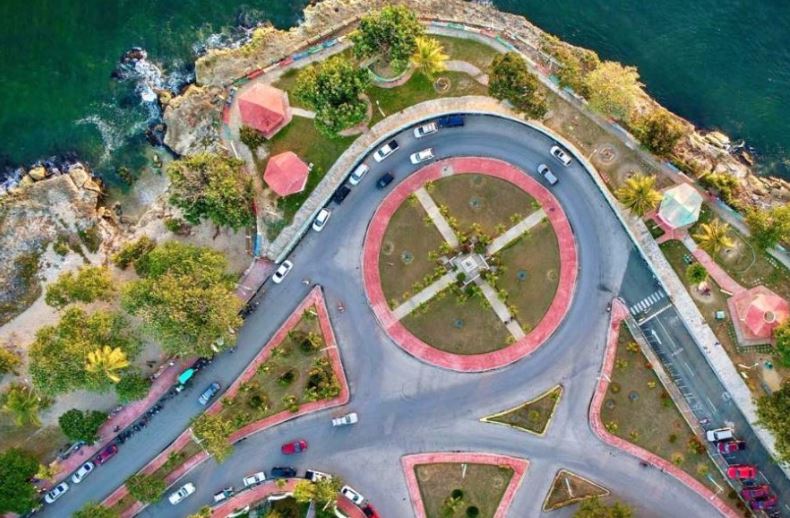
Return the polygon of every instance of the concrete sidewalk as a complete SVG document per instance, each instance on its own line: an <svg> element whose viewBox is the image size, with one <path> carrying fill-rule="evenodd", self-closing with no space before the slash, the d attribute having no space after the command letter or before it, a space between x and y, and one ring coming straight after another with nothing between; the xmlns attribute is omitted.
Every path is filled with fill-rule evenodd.
<svg viewBox="0 0 790 518"><path fill-rule="evenodd" d="M441 213L439 209L430 195L424 187L419 187L414 194L446 242L453 248L457 248L459 244L457 237L447 221Z"/></svg>
<svg viewBox="0 0 790 518"><path fill-rule="evenodd" d="M546 215L542 208L534 212L510 228L505 232L493 240L488 246L486 250L486 255L492 255L498 252L511 242L518 238L533 227L542 221Z"/></svg>

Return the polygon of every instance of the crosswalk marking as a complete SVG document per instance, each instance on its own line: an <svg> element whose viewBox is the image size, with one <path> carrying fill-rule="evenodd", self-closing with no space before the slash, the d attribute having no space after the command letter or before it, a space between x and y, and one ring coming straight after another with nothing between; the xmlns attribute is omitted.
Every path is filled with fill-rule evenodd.
<svg viewBox="0 0 790 518"><path fill-rule="evenodd" d="M635 304L632 305L629 309L632 315L637 315L637 314L646 310L652 306L666 297L666 293L661 290L657 290L644 298Z"/></svg>

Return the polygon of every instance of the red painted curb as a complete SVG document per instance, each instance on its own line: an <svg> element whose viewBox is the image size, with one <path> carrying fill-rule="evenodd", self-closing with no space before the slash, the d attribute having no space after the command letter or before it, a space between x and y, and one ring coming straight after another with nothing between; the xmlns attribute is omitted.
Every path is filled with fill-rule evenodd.
<svg viewBox="0 0 790 518"><path fill-rule="evenodd" d="M411 502L416 518L426 518L425 508L423 504L415 471L416 465L446 463L466 463L471 464L504 465L513 469L514 474L505 491L493 518L504 518L527 471L529 464L529 460L504 455L481 453L434 452L428 453L408 455L401 458L401 462L404 472Z"/></svg>
<svg viewBox="0 0 790 518"><path fill-rule="evenodd" d="M608 432L602 422L600 414L602 406L610 381L609 381L615 362L615 355L617 348L618 334L621 323L627 317L628 311L626 306L617 298L612 306L612 315L607 337L607 342L605 354L600 376L591 403L589 413L589 422L594 433L604 442L621 450L670 474L706 500L724 516L732 518L737 518L742 516L731 508L712 491L693 477L670 462L646 450Z"/></svg>
<svg viewBox="0 0 790 518"><path fill-rule="evenodd" d="M461 372L478 372L500 368L527 356L536 350L555 332L569 309L576 283L578 260L573 233L565 214L557 200L551 193L523 171L506 162L494 159L478 157L456 157L439 161L426 166L409 176L384 198L370 222L363 247L362 267L365 290L375 315L384 329L393 341L408 353L429 364ZM379 254L386 229L391 217L409 195L429 181L439 179L446 171L455 174L480 174L492 176L514 184L528 193L540 203L556 234L560 253L560 275L556 295L541 321L525 337L502 349L488 353L471 355L461 355L440 351L411 334L396 318L390 309L382 288L379 267Z"/></svg>

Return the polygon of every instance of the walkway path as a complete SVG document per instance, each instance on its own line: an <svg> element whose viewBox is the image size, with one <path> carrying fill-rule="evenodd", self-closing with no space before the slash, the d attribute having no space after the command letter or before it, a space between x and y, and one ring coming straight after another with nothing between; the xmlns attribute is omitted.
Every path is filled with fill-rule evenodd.
<svg viewBox="0 0 790 518"><path fill-rule="evenodd" d="M487 74L474 65L468 62L460 60L449 60L445 62L446 70L456 72L460 72L468 74L481 84L487 86L489 82L489 78Z"/></svg>
<svg viewBox="0 0 790 518"><path fill-rule="evenodd" d="M457 237L449 224L442 214L432 198L424 187L421 187L413 193L417 198L446 242L453 248L457 248L459 244Z"/></svg>
<svg viewBox="0 0 790 518"><path fill-rule="evenodd" d="M474 282L480 288L482 293L497 316L506 327L512 336L517 340L523 339L525 334L519 323L514 319L506 305L501 301L493 287L489 283L484 281L482 277L478 277Z"/></svg>
<svg viewBox="0 0 790 518"><path fill-rule="evenodd" d="M709 274L721 289L733 295L742 292L746 289L728 275L706 251L701 248L687 233L682 239L682 242L685 246L699 262L705 267Z"/></svg>
<svg viewBox="0 0 790 518"><path fill-rule="evenodd" d="M393 310L394 317L399 320L405 317L417 308L431 299L454 283L456 278L455 272L450 271L409 299Z"/></svg>
<svg viewBox="0 0 790 518"><path fill-rule="evenodd" d="M299 117L311 119L315 119L316 113L313 111L297 107L291 107L292 114Z"/></svg>
<svg viewBox="0 0 790 518"><path fill-rule="evenodd" d="M485 253L490 256L498 252L510 243L518 238L543 220L546 216L544 209L539 209L528 216L510 228L505 232L494 239L488 246Z"/></svg>

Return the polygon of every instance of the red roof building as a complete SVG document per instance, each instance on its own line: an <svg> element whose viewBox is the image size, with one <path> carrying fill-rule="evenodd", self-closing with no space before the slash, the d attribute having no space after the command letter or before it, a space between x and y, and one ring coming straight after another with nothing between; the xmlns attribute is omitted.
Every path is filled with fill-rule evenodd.
<svg viewBox="0 0 790 518"><path fill-rule="evenodd" d="M288 151L271 157L268 162L263 177L264 180L271 189L280 196L287 196L302 191L305 187L309 173L310 168L294 152Z"/></svg>
<svg viewBox="0 0 790 518"><path fill-rule="evenodd" d="M773 343L773 330L790 317L790 303L769 289L763 286L758 286L735 295L728 300L728 304L738 339L742 345L756 345L768 343Z"/></svg>
<svg viewBox="0 0 790 518"><path fill-rule="evenodd" d="M292 115L287 93L282 90L260 83L256 83L242 92L238 98L238 106L242 124L260 131L268 140L291 121Z"/></svg>

